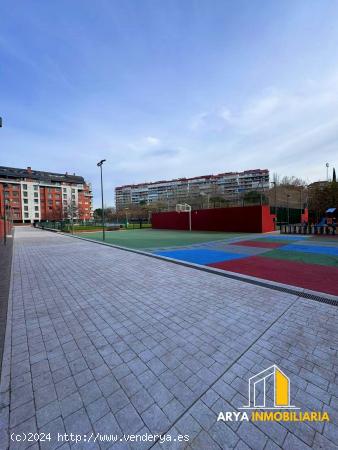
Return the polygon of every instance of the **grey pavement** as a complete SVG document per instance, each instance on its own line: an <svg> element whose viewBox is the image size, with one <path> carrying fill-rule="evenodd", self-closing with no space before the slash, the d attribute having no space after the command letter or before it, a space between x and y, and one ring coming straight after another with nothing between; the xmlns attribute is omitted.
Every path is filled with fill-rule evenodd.
<svg viewBox="0 0 338 450"><path fill-rule="evenodd" d="M338 441L338 308L232 279L109 247L30 228L16 228L13 266L1 385L0 448L63 449L185 449L207 450L220 449L334 449ZM327 411L330 415L331 423L315 422L290 423L217 422L218 412L235 410L248 402L248 378L273 364L277 364L291 378L291 400L301 409ZM118 442L87 441L100 434L166 434L174 438L180 434L189 436L189 442ZM13 442L8 438L13 434L40 433L40 442L29 441ZM57 435L73 433L86 436L87 442L74 443L62 442ZM50 433L51 441L42 439Z"/></svg>

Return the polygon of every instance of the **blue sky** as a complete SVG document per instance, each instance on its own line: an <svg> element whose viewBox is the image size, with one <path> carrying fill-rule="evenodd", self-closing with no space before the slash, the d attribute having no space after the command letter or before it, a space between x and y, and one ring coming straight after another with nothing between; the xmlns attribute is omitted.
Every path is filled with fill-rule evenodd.
<svg viewBox="0 0 338 450"><path fill-rule="evenodd" d="M169 178L259 168L267 168L282 175L298 175L310 181L326 178L325 162L335 165L338 154L338 2L329 0L264 1L245 0L162 1L156 0L57 0L18 0L14 2L0 1L0 113L5 124L0 131L0 165L4 165L81 174L93 184L96 206L99 202L99 173L95 163L102 158L108 159L104 168L106 204L113 204L113 188L118 185Z"/></svg>

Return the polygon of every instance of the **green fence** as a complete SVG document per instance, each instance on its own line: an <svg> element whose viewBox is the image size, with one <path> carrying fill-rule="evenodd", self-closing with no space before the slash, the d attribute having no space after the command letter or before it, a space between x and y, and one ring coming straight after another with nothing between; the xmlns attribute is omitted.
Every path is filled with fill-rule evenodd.
<svg viewBox="0 0 338 450"><path fill-rule="evenodd" d="M276 207L270 207L270 213L272 214L276 214L276 208L277 210L277 223L280 224L284 223L285 225L286 223L293 224L297 224L301 223L301 216L304 212L304 210L293 208L280 207L274 208Z"/></svg>

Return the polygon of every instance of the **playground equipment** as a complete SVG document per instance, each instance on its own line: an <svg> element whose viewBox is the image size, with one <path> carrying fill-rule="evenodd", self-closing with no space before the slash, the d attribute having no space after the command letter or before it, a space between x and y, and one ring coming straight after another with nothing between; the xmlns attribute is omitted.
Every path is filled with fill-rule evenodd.
<svg viewBox="0 0 338 450"><path fill-rule="evenodd" d="M326 210L325 214L319 222L318 224L310 224L310 225L306 223L302 224L287 224L281 225L281 234L303 234L324 235L335 235L336 233L337 222L336 218L337 212L337 208L330 208Z"/></svg>

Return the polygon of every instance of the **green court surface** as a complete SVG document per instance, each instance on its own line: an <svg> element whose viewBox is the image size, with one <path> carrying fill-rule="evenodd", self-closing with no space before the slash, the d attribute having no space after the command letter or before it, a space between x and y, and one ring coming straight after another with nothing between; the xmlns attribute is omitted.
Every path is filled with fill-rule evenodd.
<svg viewBox="0 0 338 450"><path fill-rule="evenodd" d="M210 232L198 232L163 230L141 229L137 230L127 230L106 232L106 243L113 244L135 249L152 249L182 247L189 245L204 243L223 240L230 240L239 237L251 236L250 234L242 233ZM95 240L102 241L102 232L94 232L90 233L81 233L79 236Z"/></svg>
<svg viewBox="0 0 338 450"><path fill-rule="evenodd" d="M308 264L315 264L329 266L333 266L338 268L338 257L333 255L321 254L309 253L290 251L285 251L277 249L268 252L264 254L264 257L272 258L282 260L295 261Z"/></svg>

